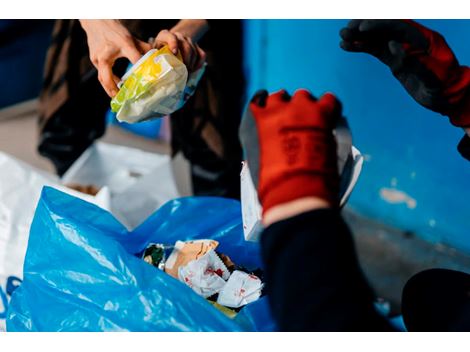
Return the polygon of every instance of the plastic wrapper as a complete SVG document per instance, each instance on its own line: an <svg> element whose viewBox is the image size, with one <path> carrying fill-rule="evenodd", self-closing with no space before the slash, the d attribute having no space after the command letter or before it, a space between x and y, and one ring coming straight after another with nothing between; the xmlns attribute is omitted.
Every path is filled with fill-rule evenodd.
<svg viewBox="0 0 470 352"><path fill-rule="evenodd" d="M133 123L139 122L168 115L181 108L188 99L193 95L198 83L204 72L205 66L188 75L188 71L179 53L177 57L165 46L158 50L154 49L146 53L122 78L119 91L111 102L111 110L116 113L117 119L122 122Z"/></svg>
<svg viewBox="0 0 470 352"><path fill-rule="evenodd" d="M226 280L230 278L230 273L221 260L217 255L214 250L210 250L205 254L199 258L190 262L184 266L180 266L178 270L178 275L179 279L194 290L199 295L205 298L212 296L220 291L226 284Z"/></svg>
<svg viewBox="0 0 470 352"><path fill-rule="evenodd" d="M8 311L7 331L271 331L276 330L265 296L243 307L232 320L183 283L142 260L140 255L150 243L172 244L179 240L190 241L205 239L214 240L234 262L249 268L262 267L259 244L244 241L239 201L212 197L190 197L173 200L164 205L134 230L129 231L108 212L94 205L46 186L41 195L32 224L25 262L23 283L13 293Z"/></svg>
<svg viewBox="0 0 470 352"><path fill-rule="evenodd" d="M175 278L179 278L179 268L187 264L192 261L200 258L206 254L209 250L217 248L219 242L205 239L203 240L190 241L186 242L182 241L177 241L172 252L168 258L165 263L165 272L174 277Z"/></svg>
<svg viewBox="0 0 470 352"><path fill-rule="evenodd" d="M150 264L156 267L161 270L164 270L166 258L166 251L167 249L165 245L161 244L150 244L145 250L143 254L142 255L142 259L149 264Z"/></svg>
<svg viewBox="0 0 470 352"><path fill-rule="evenodd" d="M342 118L339 121L334 131L335 138L337 143L337 159L338 169L340 176L340 206L343 207L349 198L357 182L361 172L363 163L363 158L360 152L352 144L352 137L346 119ZM243 223L243 227L246 241L258 241L263 228L261 220L262 209L258 197L257 192L252 179L247 162L243 162L240 178L241 186L241 196Z"/></svg>
<svg viewBox="0 0 470 352"><path fill-rule="evenodd" d="M241 271L235 270L230 276L226 284L219 292L217 300L217 304L231 308L238 308L255 301L260 298L263 285L260 279L254 275L249 274Z"/></svg>

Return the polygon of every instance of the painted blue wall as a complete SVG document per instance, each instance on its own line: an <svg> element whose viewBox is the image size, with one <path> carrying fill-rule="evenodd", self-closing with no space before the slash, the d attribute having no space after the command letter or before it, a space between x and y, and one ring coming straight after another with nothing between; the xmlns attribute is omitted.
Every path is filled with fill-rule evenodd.
<svg viewBox="0 0 470 352"><path fill-rule="evenodd" d="M316 96L328 91L334 92L343 103L345 115L349 120L354 136L354 143L366 157L362 176L350 200L350 206L365 215L405 230L415 232L429 241L445 243L470 253L470 164L457 153L456 146L463 134L461 130L451 126L445 117L426 110L412 100L386 67L373 57L363 54L343 52L339 47L339 30L346 24L347 20L246 20L245 25L245 56L249 96L258 89L264 88L273 91L284 87L291 92L300 87L309 88ZM430 20L419 22L438 31L444 35L461 62L470 64L470 20Z"/></svg>

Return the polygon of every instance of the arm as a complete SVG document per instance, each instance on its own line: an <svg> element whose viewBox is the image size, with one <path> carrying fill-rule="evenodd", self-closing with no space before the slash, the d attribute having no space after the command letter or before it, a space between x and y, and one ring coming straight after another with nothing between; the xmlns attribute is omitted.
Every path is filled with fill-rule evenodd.
<svg viewBox="0 0 470 352"><path fill-rule="evenodd" d="M336 147L333 132L336 121L341 115L341 104L332 94L326 94L318 100L304 90L298 90L292 98L284 91L269 95L264 91L255 95L242 120L240 135L250 170L263 210L263 222L267 227L261 236L261 248L266 271L266 282L271 309L281 329L293 331L312 331L391 330L387 321L375 311L373 304L374 296L360 269L349 229L339 214L338 199L339 179L337 169Z"/></svg>
<svg viewBox="0 0 470 352"><path fill-rule="evenodd" d="M470 68L461 65L442 35L411 20L352 20L340 33L342 40L340 45L344 50L352 52L363 52L373 55L389 67L394 75L413 98L421 105L433 111L449 117L451 123L455 126L463 128L467 135L470 135Z"/></svg>

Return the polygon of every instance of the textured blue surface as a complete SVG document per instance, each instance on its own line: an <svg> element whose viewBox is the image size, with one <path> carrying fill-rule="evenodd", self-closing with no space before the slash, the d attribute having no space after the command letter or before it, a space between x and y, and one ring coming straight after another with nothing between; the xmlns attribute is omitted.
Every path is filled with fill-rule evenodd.
<svg viewBox="0 0 470 352"><path fill-rule="evenodd" d="M309 88L316 96L328 91L334 92L343 103L344 113L351 125L355 144L366 157L362 175L350 201L350 205L362 214L405 230L415 232L427 240L445 243L470 253L470 240L468 240L470 186L470 164L457 153L456 146L463 134L461 130L451 126L446 118L421 107L410 98L386 66L367 54L343 52L339 47L339 31L346 24L347 20L255 20L245 22L245 57L249 96L258 89L265 88L271 91L286 87L291 92L300 87ZM424 20L419 22L443 34L461 62L470 64L470 47L467 42L470 35L470 20Z"/></svg>
<svg viewBox="0 0 470 352"><path fill-rule="evenodd" d="M231 257L234 262L249 268L260 268L261 262L258 243L244 242L241 220L240 203L234 200L220 198L192 197L178 199L168 202L136 229L130 233L111 215L98 207L53 189L46 187L43 191L33 220L24 267L24 282L14 291L8 310L7 331L238 331L242 330L255 331L274 330L274 326L265 297L244 307L235 320L229 319L186 285L148 264L133 254L143 251L149 243L174 244L176 240L213 238L218 241L220 250Z"/></svg>

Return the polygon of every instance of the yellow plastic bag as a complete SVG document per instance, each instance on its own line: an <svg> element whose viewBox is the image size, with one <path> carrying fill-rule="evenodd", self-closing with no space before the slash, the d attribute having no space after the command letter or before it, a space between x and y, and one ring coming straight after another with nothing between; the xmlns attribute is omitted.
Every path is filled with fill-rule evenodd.
<svg viewBox="0 0 470 352"><path fill-rule="evenodd" d="M111 110L116 113L117 119L122 122L134 123L165 116L181 108L188 99L192 96L205 69L205 65L188 76L188 71L179 53L177 57L165 46L158 50L153 49L148 52L123 76L118 94L111 101Z"/></svg>

